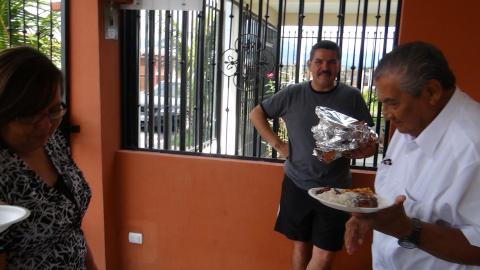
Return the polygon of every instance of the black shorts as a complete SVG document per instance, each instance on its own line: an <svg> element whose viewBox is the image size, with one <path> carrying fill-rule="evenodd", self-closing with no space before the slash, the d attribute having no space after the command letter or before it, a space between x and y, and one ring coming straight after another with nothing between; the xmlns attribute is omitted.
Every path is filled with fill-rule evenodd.
<svg viewBox="0 0 480 270"><path fill-rule="evenodd" d="M310 242L317 247L324 250L333 251L337 251L342 249L346 222L350 216L348 213L333 209L325 206L309 196L307 191L300 188L290 179L285 175L282 187L279 212L275 226L275 230L283 234L288 238L295 241Z"/></svg>

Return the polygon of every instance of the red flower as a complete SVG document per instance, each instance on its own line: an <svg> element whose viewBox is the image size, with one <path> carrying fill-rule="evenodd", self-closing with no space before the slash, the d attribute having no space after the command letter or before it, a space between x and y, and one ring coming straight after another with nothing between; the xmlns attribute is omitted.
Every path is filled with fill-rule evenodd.
<svg viewBox="0 0 480 270"><path fill-rule="evenodd" d="M267 72L265 75L266 78L271 80L274 79L274 73L272 72Z"/></svg>

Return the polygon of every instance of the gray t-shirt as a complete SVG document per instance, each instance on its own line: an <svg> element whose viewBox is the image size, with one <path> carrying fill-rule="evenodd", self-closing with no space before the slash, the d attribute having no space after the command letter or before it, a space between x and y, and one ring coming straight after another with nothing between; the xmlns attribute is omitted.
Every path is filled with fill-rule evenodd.
<svg viewBox="0 0 480 270"><path fill-rule="evenodd" d="M359 90L342 83L338 84L335 88L327 92L314 92L309 82L290 85L262 102L261 106L268 117L273 118L281 117L284 121L288 132L289 144L289 156L284 168L285 174L295 182L297 186L306 190L313 187L324 186L329 186L341 188L349 187L351 183L351 175L349 165L349 159L339 158L328 164L319 161L316 156L312 155L315 144L311 128L318 124L319 120L315 112L316 106L325 106L373 126L373 121Z"/></svg>

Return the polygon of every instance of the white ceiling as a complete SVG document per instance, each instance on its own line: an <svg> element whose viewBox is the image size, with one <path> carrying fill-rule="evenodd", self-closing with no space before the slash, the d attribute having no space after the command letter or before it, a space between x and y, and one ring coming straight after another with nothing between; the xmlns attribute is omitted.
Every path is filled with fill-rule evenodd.
<svg viewBox="0 0 480 270"><path fill-rule="evenodd" d="M360 1L360 13L363 13L364 0L346 0L346 13L352 13L356 14ZM305 13L319 13L321 0L305 0ZM325 0L324 9L325 13L336 14L338 13L340 0ZM286 0L286 8L287 13L298 13L299 5L299 0ZM368 3L368 14L376 14L378 6L379 0L369 0ZM396 14L397 6L397 1L391 1L391 5L390 10L391 14ZM386 0L380 0L380 12L381 14L385 13L386 7ZM278 9L278 2L270 0L270 6L276 13ZM258 0L254 0L252 4L254 7L258 4ZM264 0L265 4L266 0Z"/></svg>

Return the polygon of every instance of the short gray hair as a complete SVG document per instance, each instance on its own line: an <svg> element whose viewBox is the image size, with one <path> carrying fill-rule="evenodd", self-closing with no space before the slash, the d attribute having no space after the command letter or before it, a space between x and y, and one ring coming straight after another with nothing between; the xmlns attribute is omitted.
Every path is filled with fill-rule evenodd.
<svg viewBox="0 0 480 270"><path fill-rule="evenodd" d="M419 96L422 89L429 80L437 80L442 86L444 90L450 90L455 88L456 81L453 73L449 67L448 63L442 52L438 48L428 43L419 41L404 44L385 55L376 68L374 75L374 81L386 75L391 74L400 75L400 89L413 96Z"/></svg>

